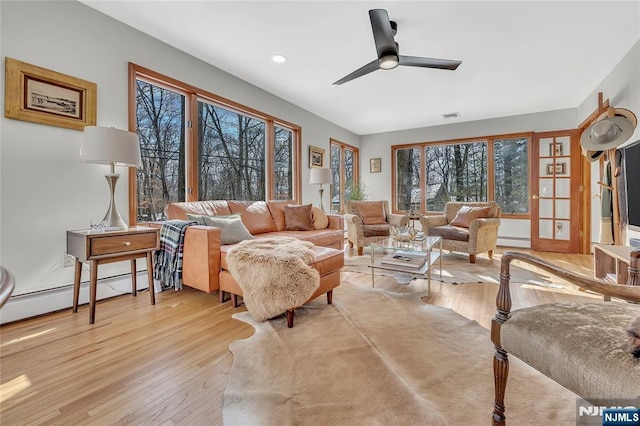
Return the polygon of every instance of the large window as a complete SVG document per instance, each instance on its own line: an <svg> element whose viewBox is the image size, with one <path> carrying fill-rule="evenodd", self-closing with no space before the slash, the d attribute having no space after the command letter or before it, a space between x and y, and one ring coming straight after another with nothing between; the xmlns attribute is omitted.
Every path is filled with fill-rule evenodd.
<svg viewBox="0 0 640 426"><path fill-rule="evenodd" d="M164 209L170 202L185 201L227 199L244 200L265 200L269 199L300 200L300 127L291 124L135 65L130 64L133 85L131 89L135 127L139 135L143 166L130 181L130 192L136 195L130 207L130 223L135 218L139 221L159 220L164 218Z"/></svg>
<svg viewBox="0 0 640 426"><path fill-rule="evenodd" d="M156 220L162 217L163 210L167 203L185 200L185 96L180 93L139 80L136 83L136 121L139 137L142 165L137 171L137 215L139 220Z"/></svg>
<svg viewBox="0 0 640 426"><path fill-rule="evenodd" d="M352 198L355 194L352 194L354 187L358 182L358 173L359 155L358 150L359 149L330 138L330 166L332 174L331 203L331 212L342 212L345 201Z"/></svg>
<svg viewBox="0 0 640 426"><path fill-rule="evenodd" d="M527 135L515 137L494 137L478 140L418 144L413 146L393 147L395 166L394 184L395 194L395 211L418 210L424 212L442 212L446 203L452 201L476 202L494 200L500 204L504 214L528 214L528 149L530 137Z"/></svg>

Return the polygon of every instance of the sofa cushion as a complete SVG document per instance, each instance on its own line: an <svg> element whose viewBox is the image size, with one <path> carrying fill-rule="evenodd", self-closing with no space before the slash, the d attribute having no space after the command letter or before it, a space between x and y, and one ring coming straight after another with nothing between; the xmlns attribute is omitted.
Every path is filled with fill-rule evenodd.
<svg viewBox="0 0 640 426"><path fill-rule="evenodd" d="M276 230L281 231L285 230L285 215L284 208L288 205L296 205L295 201L291 200L272 200L267 202L268 207L275 224L276 224Z"/></svg>
<svg viewBox="0 0 640 426"><path fill-rule="evenodd" d="M165 208L165 213L168 219L175 219L188 220L186 214L189 213L203 215L227 215L231 214L226 200L213 200L211 201L202 201L186 202L170 203Z"/></svg>
<svg viewBox="0 0 640 426"><path fill-rule="evenodd" d="M312 204L307 204L305 205L289 205L284 207L285 217L285 230L290 231L309 231L314 229L312 214Z"/></svg>
<svg viewBox="0 0 640 426"><path fill-rule="evenodd" d="M220 244L233 244L244 240L253 239L254 237L252 236L244 225L239 215L232 215L230 216L203 216L204 221L206 226L213 226L220 229Z"/></svg>
<svg viewBox="0 0 640 426"><path fill-rule="evenodd" d="M433 236L440 236L444 240L451 240L467 242L469 239L469 232L468 228L457 227L448 225L443 225L429 228L428 235Z"/></svg>
<svg viewBox="0 0 640 426"><path fill-rule="evenodd" d="M358 216L362 219L364 225L369 225L382 224L386 223L386 219L384 207L382 201L372 201L368 202L361 202L357 203Z"/></svg>
<svg viewBox="0 0 640 426"><path fill-rule="evenodd" d="M312 221L314 229L318 230L319 229L324 229L328 227L329 221L328 217L326 213L320 209L316 207L312 207Z"/></svg>
<svg viewBox="0 0 640 426"><path fill-rule="evenodd" d="M278 230L265 201L230 201L227 202L231 213L240 213L241 215L242 221L251 234L254 235L267 232L272 232Z"/></svg>
<svg viewBox="0 0 640 426"><path fill-rule="evenodd" d="M363 225L363 233L365 237L385 236L389 236L389 230L391 226L390 224L376 224L374 225Z"/></svg>
<svg viewBox="0 0 640 426"><path fill-rule="evenodd" d="M462 206L455 217L451 222L450 225L459 227L468 228L474 219L483 218L487 217L488 214L491 209L490 207L480 207Z"/></svg>

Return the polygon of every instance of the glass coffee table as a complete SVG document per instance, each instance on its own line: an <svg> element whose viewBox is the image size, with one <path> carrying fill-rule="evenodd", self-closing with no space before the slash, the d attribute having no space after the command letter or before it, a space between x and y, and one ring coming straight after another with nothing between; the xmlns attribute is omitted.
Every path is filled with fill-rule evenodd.
<svg viewBox="0 0 640 426"><path fill-rule="evenodd" d="M428 294L430 294L431 282L431 275L432 267L436 261L439 261L440 278L442 278L442 239L438 236L427 236L424 240L414 240L408 243L400 243L388 237L381 239L370 244L371 260L371 264L367 266L371 267L372 287L375 287L375 270L380 269L400 272L427 279L428 285ZM419 267L402 266L403 261L410 262L411 258L424 255L425 262ZM393 259L393 264L383 262L384 258L388 261ZM437 251L432 250L437 247Z"/></svg>

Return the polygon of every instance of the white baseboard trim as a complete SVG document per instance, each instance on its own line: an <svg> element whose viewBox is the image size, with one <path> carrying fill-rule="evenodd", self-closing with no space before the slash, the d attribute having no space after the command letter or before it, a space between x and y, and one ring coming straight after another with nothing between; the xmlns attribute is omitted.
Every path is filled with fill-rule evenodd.
<svg viewBox="0 0 640 426"><path fill-rule="evenodd" d="M529 248L531 247L530 239L526 238L506 237L501 237L499 236L497 240L498 246L505 247Z"/></svg>
<svg viewBox="0 0 640 426"><path fill-rule="evenodd" d="M11 297L2 308L0 312L0 325L72 307L73 303L73 284L63 287ZM96 299L100 300L112 297L131 293L131 274L122 275L98 280ZM81 282L79 301L80 306L89 302L89 282ZM143 290L148 288L147 271L139 271L137 275L137 290Z"/></svg>

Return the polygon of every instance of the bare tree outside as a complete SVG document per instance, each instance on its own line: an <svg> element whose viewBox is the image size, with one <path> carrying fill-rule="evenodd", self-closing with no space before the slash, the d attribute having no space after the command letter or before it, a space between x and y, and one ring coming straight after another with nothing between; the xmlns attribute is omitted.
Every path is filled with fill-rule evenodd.
<svg viewBox="0 0 640 426"><path fill-rule="evenodd" d="M138 220L145 221L162 219L164 215L163 209L170 202L184 201L185 197L185 98L182 94L165 89L137 79L136 94L136 111L137 129L140 143L142 166L137 172L137 186Z"/></svg>
<svg viewBox="0 0 640 426"><path fill-rule="evenodd" d="M501 206L504 213L514 214L521 213L528 213L529 209L528 203L529 197L528 158L528 138L517 138L513 139L494 140L494 164L495 186L495 200Z"/></svg>
<svg viewBox="0 0 640 426"><path fill-rule="evenodd" d="M263 121L208 103L198 102L199 200L213 200L224 199L256 201L265 199L266 194L265 185L265 143L266 125Z"/></svg>

